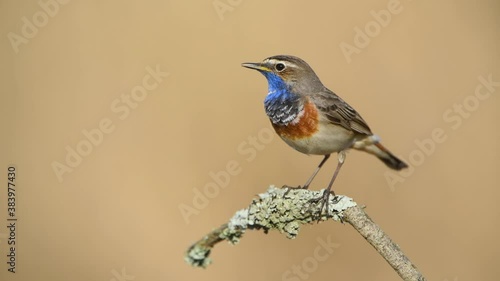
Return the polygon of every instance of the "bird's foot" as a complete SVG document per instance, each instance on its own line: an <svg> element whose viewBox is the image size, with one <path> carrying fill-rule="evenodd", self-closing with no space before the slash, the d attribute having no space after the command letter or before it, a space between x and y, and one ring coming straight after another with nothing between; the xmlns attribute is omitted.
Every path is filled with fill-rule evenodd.
<svg viewBox="0 0 500 281"><path fill-rule="evenodd" d="M329 208L328 208L330 196L331 195L335 196L332 202L334 204L338 203L340 201L340 197L335 195L334 191L331 190L327 188L320 197L311 199L310 202L316 204L321 203L321 205L318 214L318 223L320 222L323 214L323 210L326 209L326 216L330 215L329 214Z"/></svg>

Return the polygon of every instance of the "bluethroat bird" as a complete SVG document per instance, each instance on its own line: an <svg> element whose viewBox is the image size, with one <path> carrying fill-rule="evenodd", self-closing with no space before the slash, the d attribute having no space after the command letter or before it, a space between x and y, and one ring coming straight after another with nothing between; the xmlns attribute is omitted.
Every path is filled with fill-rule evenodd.
<svg viewBox="0 0 500 281"><path fill-rule="evenodd" d="M268 84L268 93L264 102L266 112L277 134L290 146L296 150L305 154L323 155L324 157L307 181L303 186L293 187L285 186L289 188L302 188L307 189L321 168L328 159L332 153L338 153L338 164L328 186L319 200L322 201L320 213L328 202L329 197L332 192L332 186L345 160L345 151L351 148L367 152L376 156L391 169L400 170L408 165L396 157L379 142L379 138L371 132L369 127L358 112L333 92L324 86L311 67L304 60L293 56L279 55L267 58L259 63L242 63L244 67L257 70L267 78Z"/></svg>

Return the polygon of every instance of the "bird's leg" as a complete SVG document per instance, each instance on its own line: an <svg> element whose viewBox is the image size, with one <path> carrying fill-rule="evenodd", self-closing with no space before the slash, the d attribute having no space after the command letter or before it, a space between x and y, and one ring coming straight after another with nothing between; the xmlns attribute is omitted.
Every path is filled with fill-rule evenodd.
<svg viewBox="0 0 500 281"><path fill-rule="evenodd" d="M309 186L324 164L329 158L330 156L330 154L326 154L323 159L313 173L307 181L303 187L304 189L308 189Z"/></svg>
<svg viewBox="0 0 500 281"><path fill-rule="evenodd" d="M321 214L323 213L323 208L327 207L326 208L327 212L328 215L328 207L329 197L332 193L335 197L335 193L332 189L333 184L345 160L346 156L345 151L340 151L338 154L338 164L330 182L328 186L324 191L322 196L316 199L314 199L314 201L319 202L321 202L321 207L319 213L319 218L321 218Z"/></svg>
<svg viewBox="0 0 500 281"><path fill-rule="evenodd" d="M300 185L296 187L295 187L284 185L283 188L287 188L287 190L284 194L285 197L291 189L308 189L309 186L315 177L318 173L321 168L328 159L329 159L330 155L331 154L326 154L323 159L317 167L313 173L309 178L305 184L305 185L301 187Z"/></svg>

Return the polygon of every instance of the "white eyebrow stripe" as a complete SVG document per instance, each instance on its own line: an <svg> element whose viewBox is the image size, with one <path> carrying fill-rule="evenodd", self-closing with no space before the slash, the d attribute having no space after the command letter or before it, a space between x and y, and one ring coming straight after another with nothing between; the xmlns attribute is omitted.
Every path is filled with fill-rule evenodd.
<svg viewBox="0 0 500 281"><path fill-rule="evenodd" d="M280 62L284 64L289 67L296 68L298 68L297 65L291 62L287 61L280 60L274 59L267 59L266 61L274 65L275 64L279 62Z"/></svg>

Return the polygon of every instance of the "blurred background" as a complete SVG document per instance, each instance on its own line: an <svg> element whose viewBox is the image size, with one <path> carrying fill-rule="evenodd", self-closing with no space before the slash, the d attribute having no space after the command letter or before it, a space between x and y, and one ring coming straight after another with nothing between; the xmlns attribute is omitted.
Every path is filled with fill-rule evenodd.
<svg viewBox="0 0 500 281"><path fill-rule="evenodd" d="M192 268L183 261L187 247L224 222L270 185L302 185L322 158L298 153L276 137L262 107L268 84L261 74L241 67L241 62L256 62L273 55L289 54L301 57L312 66L324 84L356 108L387 147L411 165L409 170L396 174L371 155L351 151L333 189L354 198L391 237L430 280L497 280L499 273L499 177L500 59L499 46L500 8L499 1L429 1L383 0L360 3L351 1L250 1L236 0L184 1L0 1L1 71L0 82L2 86L0 156L0 280L93 280L98 281L201 280L401 280L391 268L350 226L333 223L304 226L297 239L289 240L278 233L248 232L237 247L222 242L212 251L213 264L206 269ZM12 165L16 167L16 274L9 272L7 169ZM325 166L310 188L325 188L337 163L335 155ZM321 260L314 255L324 240L336 244L334 251L321 250Z"/></svg>

